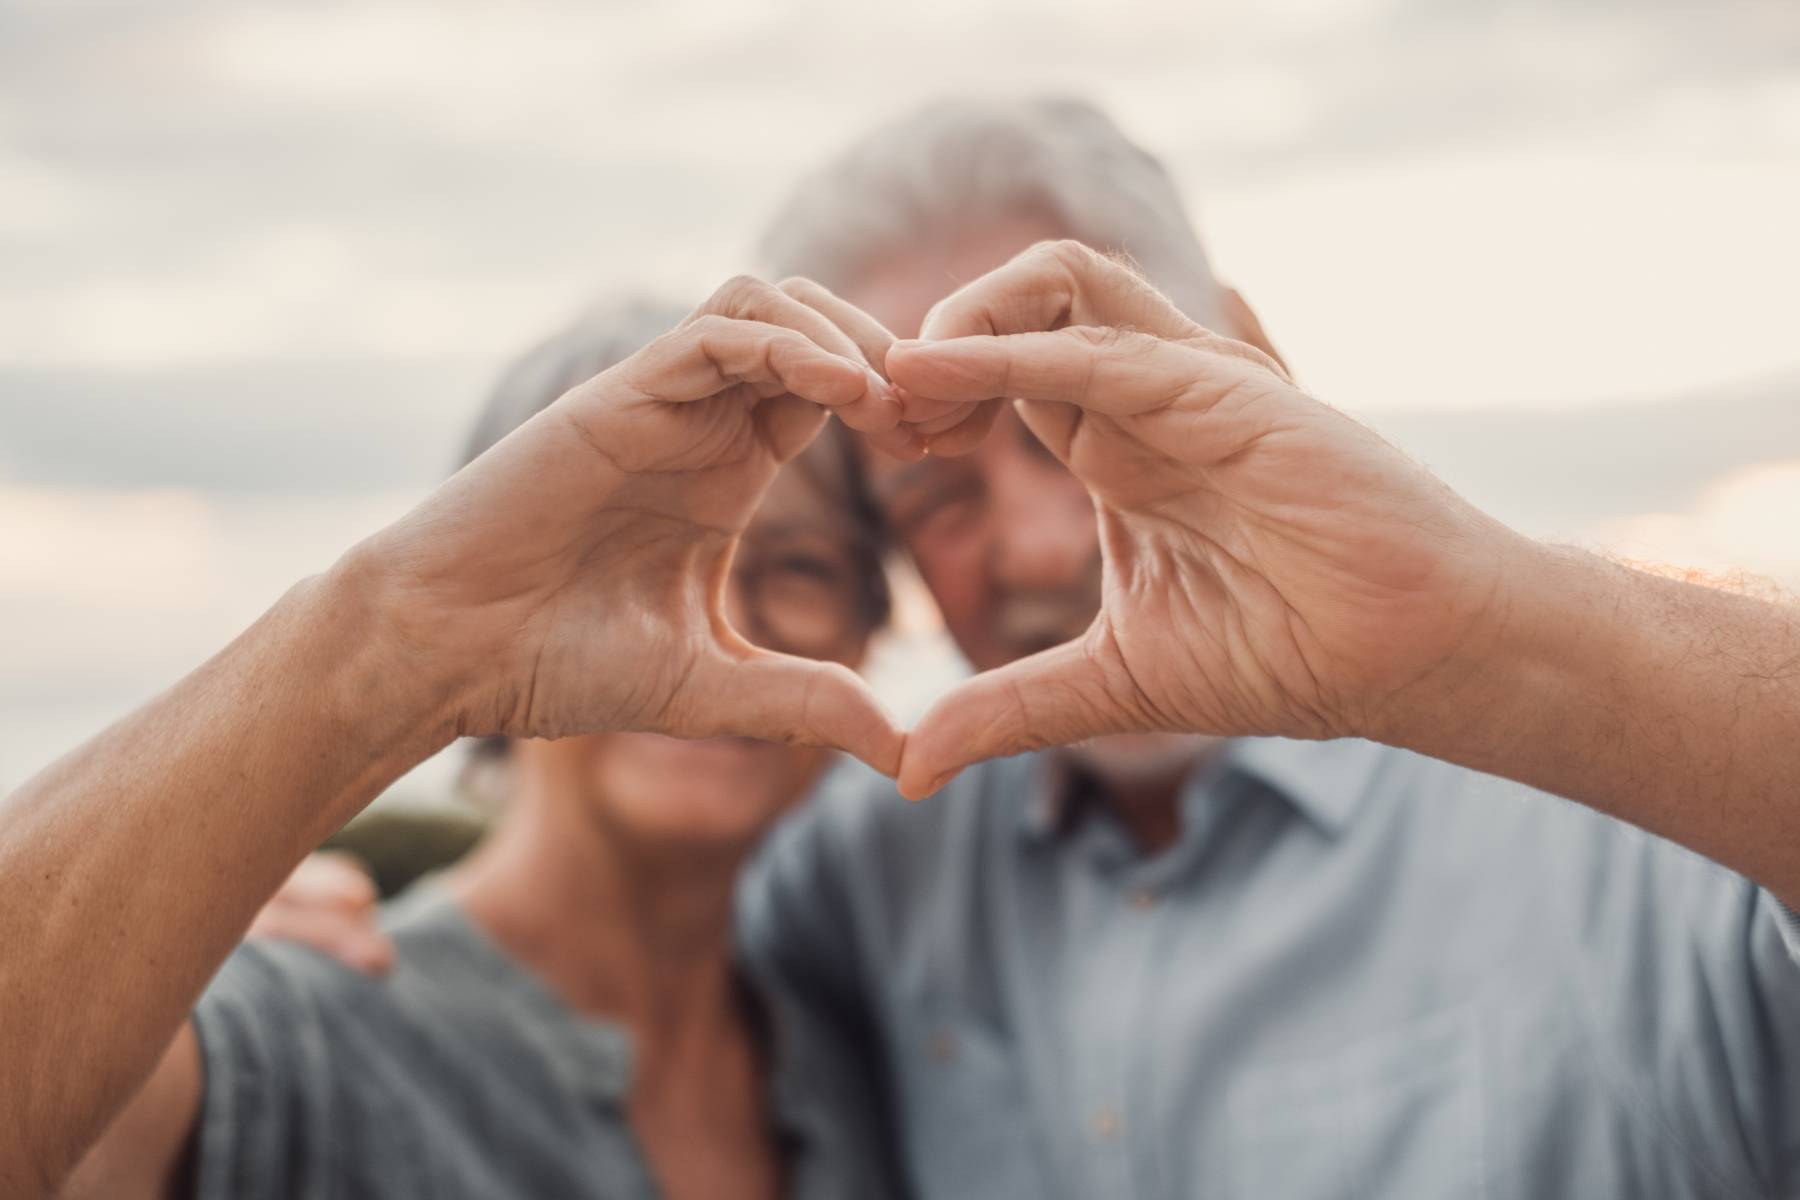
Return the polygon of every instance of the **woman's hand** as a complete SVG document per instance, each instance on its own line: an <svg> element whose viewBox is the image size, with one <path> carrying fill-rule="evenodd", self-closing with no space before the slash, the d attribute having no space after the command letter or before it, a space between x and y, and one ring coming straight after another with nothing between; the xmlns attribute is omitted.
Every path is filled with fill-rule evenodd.
<svg viewBox="0 0 1800 1200"><path fill-rule="evenodd" d="M406 518L359 546L340 568L372 589L385 632L448 706L444 717L458 733L550 737L607 730L651 730L684 737L735 735L838 747L891 774L896 771L903 737L853 671L758 649L730 628L722 609L733 547L776 471L816 436L830 412L876 439L905 443L896 396L834 322L781 290L750 280L733 280L681 326L617 366L574 389L452 479Z"/></svg>

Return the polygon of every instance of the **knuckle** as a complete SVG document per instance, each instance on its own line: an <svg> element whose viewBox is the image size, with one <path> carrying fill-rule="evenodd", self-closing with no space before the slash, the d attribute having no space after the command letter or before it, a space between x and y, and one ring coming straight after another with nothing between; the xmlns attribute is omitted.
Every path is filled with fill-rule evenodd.
<svg viewBox="0 0 1800 1200"><path fill-rule="evenodd" d="M1044 258L1050 267L1074 279L1085 278L1099 269L1104 269L1109 260L1089 245L1077 239L1066 238L1039 244L1045 248Z"/></svg>
<svg viewBox="0 0 1800 1200"><path fill-rule="evenodd" d="M1089 342L1095 350L1115 359L1149 359L1155 356L1163 344L1162 340L1153 334L1127 326L1098 326L1089 328Z"/></svg>
<svg viewBox="0 0 1800 1200"><path fill-rule="evenodd" d="M716 289L707 308L713 312L734 313L748 312L760 306L767 298L771 291L769 285L754 276L746 274L737 274L729 278Z"/></svg>
<svg viewBox="0 0 1800 1200"><path fill-rule="evenodd" d="M1060 265L1071 267L1085 266L1094 261L1097 255L1086 243L1074 238L1063 238L1039 242L1032 249L1033 253Z"/></svg>
<svg viewBox="0 0 1800 1200"><path fill-rule="evenodd" d="M829 298L832 294L819 283L805 276L789 276L777 285L778 290L795 299L804 302Z"/></svg>
<svg viewBox="0 0 1800 1200"><path fill-rule="evenodd" d="M732 319L717 312L708 312L703 313L682 329L673 334L664 336L684 336L692 339L717 337L733 327L734 323Z"/></svg>
<svg viewBox="0 0 1800 1200"><path fill-rule="evenodd" d="M1069 332L1088 347L1102 351L1139 348L1138 344L1145 339L1136 332L1122 327L1107 325L1085 325L1070 328Z"/></svg>
<svg viewBox="0 0 1800 1200"><path fill-rule="evenodd" d="M1287 373L1274 359L1257 347L1209 331L1208 337L1201 342L1201 347L1221 356L1235 358L1275 375L1286 383L1289 379Z"/></svg>

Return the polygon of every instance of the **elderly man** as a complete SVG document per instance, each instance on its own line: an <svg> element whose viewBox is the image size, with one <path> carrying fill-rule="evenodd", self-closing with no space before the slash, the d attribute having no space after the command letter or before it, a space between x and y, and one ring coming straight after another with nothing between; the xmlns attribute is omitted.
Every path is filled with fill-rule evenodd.
<svg viewBox="0 0 1800 1200"><path fill-rule="evenodd" d="M1296 409L1250 351L1218 344L1194 322L1275 353L1241 299L1217 285L1165 172L1091 107L1057 103L936 106L872 135L799 186L766 240L773 271L810 275L903 336L976 337L956 353L864 340L903 387L949 400L1025 396L967 456L904 463L865 455L877 494L977 677L930 712L910 736L902 787L917 795L966 762L1055 742L1078 746L975 766L925 806L884 803L885 780L831 798L775 846L749 916L758 950L873 1029L914 1186L937 1197L1691 1196L1796 1194L1800 1181L1800 991L1790 914L1757 885L1670 842L1525 787L1367 741L1217 740L1188 733L1094 737L1126 729L1375 737L1581 799L1800 898L1794 613L1768 610L1768 643L1757 646L1700 613L1751 612L1742 601L1627 575L1587 556L1524 543L1451 499L1362 430L1320 408ZM1128 254L1178 313L1113 265L1073 248L1042 249L939 303L947 282L972 281L1038 239L1061 237ZM1223 392L1187 404L1197 356L1226 354ZM967 414L949 412L935 449L972 443ZM1739 714L1727 732L1692 717L1712 704Z"/></svg>
<svg viewBox="0 0 1800 1200"><path fill-rule="evenodd" d="M1272 357L1206 330L1131 274L1071 242L1015 258L932 309L921 341L890 345L878 322L816 287L794 286L892 376L893 387L798 331L779 298L754 288L651 350L681 385L647 390L626 371L584 385L277 608L187 682L29 784L0 809L0 1047L14 1084L0 1100L0 1180L12 1192L53 1186L83 1141L129 1093L253 908L298 856L405 767L461 731L546 736L619 727L772 736L838 743L919 794L987 755L1130 732L1375 738L1572 796L1600 813L1370 741L1092 742L1080 755L1019 757L966 771L929 807L835 799L776 846L746 914L754 951L878 1040L914 1185L937 1195L1750 1195L1793 1191L1799 982L1780 896L1800 895L1795 819L1800 637L1791 611L1638 575L1525 541L1484 517L1359 426L1297 391ZM917 461L918 442L975 452L960 465L882 468L875 480L979 675L941 701L904 742L847 675L758 653L729 631L715 583L775 463L812 433L823 405ZM967 175L1013 142L1029 201L964 206L942 253L972 274L1042 230L1119 246L1057 199L1060 178L1091 186L1139 157L1091 111L1053 106L916 122L889 135L897 164L910 138ZM904 255L837 282L872 308L908 293ZM897 300L876 315L908 330Z"/></svg>

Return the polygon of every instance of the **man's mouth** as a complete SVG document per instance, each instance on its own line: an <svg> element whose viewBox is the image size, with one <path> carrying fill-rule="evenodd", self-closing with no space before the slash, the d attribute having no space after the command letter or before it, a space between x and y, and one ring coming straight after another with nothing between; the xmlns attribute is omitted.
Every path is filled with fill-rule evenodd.
<svg viewBox="0 0 1800 1200"><path fill-rule="evenodd" d="M1080 637L1091 623L1098 608L1098 597L1084 591L1077 594L1011 599L1002 607L994 626L998 641L1012 657L1017 658L1049 649Z"/></svg>

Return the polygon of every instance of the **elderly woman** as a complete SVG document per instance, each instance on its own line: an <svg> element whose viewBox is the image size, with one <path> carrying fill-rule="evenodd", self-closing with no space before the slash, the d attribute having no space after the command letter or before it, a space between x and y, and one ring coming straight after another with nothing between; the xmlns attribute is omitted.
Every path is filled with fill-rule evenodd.
<svg viewBox="0 0 1800 1200"><path fill-rule="evenodd" d="M868 1197L886 1193L883 1158L859 1118L867 1099L838 1035L741 967L733 952L733 892L739 869L770 827L803 797L828 765L826 751L745 739L684 741L638 732L509 743L511 795L494 829L471 857L403 893L383 914L395 957L390 974L373 978L292 943L249 942L227 961L149 1083L83 1162L72 1195L550 1197ZM887 614L878 521L836 436L821 436L775 479L731 563L726 612L737 631L766 649L854 666ZM467 455L472 461L574 384L618 362L681 317L650 304L619 304L597 312L521 361L505 378L477 425Z"/></svg>

